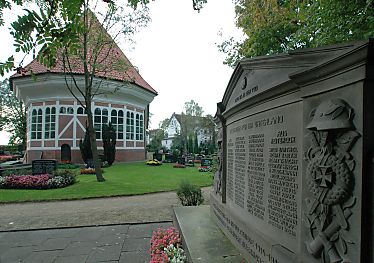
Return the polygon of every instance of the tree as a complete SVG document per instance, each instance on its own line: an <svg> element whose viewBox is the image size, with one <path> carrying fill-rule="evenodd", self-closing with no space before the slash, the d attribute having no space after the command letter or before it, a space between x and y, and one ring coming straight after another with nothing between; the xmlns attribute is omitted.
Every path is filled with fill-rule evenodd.
<svg viewBox="0 0 374 263"><path fill-rule="evenodd" d="M85 8L87 1L83 0L2 0L0 3L0 27L4 25L3 12L11 9L14 5L23 6L25 2L37 4L33 11L29 6L25 10L26 14L19 16L16 21L12 23L13 30L11 33L15 39L16 52L22 52L26 54L37 53L38 50L47 50L49 51L38 55L44 65L48 65L52 64L57 54L58 48L67 44L80 43L79 39L72 37L71 33L75 31L76 23L76 17L80 15ZM13 54L4 62L0 62L0 76L15 69L20 70L22 69L23 60L16 66ZM114 0L97 0L92 4L95 6L105 4L110 5L116 8L120 6L127 6L122 1L118 1L118 5ZM135 10L140 6L146 6L150 1L148 0L127 0L128 5ZM208 0L192 0L194 10L200 10Z"/></svg>
<svg viewBox="0 0 374 263"><path fill-rule="evenodd" d="M308 47L314 47L360 39L366 39L374 35L374 0L359 0L355 1L333 0L259 0L235 0L236 8L236 23L238 27L242 29L247 38L242 41L236 41L232 38L224 41L217 47L227 55L225 63L231 66L235 66L238 60L245 57L252 57L264 55L280 53L299 48Z"/></svg>
<svg viewBox="0 0 374 263"><path fill-rule="evenodd" d="M201 117L203 113L203 111L202 107L197 104L194 100L190 100L192 101L186 102L184 104L184 111L186 115L191 116L196 116Z"/></svg>
<svg viewBox="0 0 374 263"><path fill-rule="evenodd" d="M200 153L199 149L198 138L197 133L195 130L194 139L194 153L196 154Z"/></svg>
<svg viewBox="0 0 374 263"><path fill-rule="evenodd" d="M16 98L10 88L9 81L6 79L0 83L0 131L5 131L11 134L10 138L9 143L13 145L16 144L22 144L22 149L26 149L26 133L27 129L26 116L26 110L24 104Z"/></svg>
<svg viewBox="0 0 374 263"><path fill-rule="evenodd" d="M147 146L147 150L151 152L156 152L160 149L162 148L162 141L164 138L164 130L160 129L157 129L154 134L153 133L151 137L150 135L150 142Z"/></svg>

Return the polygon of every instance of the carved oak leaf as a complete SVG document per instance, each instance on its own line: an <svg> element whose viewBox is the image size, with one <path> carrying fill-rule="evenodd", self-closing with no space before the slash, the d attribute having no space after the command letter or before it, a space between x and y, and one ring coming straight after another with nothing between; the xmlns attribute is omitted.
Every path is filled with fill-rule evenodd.
<svg viewBox="0 0 374 263"><path fill-rule="evenodd" d="M336 242L338 240L339 236L339 232L338 231L336 232L331 236L330 241L332 242Z"/></svg>
<svg viewBox="0 0 374 263"><path fill-rule="evenodd" d="M345 210L354 206L356 201L356 198L355 197L351 198L348 202L346 202L344 206L343 204L343 210Z"/></svg>
<svg viewBox="0 0 374 263"><path fill-rule="evenodd" d="M347 243L351 244L355 244L355 242L348 238L349 234L350 233L346 230L342 230L341 232L341 236L345 241Z"/></svg>
<svg viewBox="0 0 374 263"><path fill-rule="evenodd" d="M340 243L340 244L342 248L344 254L348 253L347 252L347 245L344 239L342 238L339 239Z"/></svg>
<svg viewBox="0 0 374 263"><path fill-rule="evenodd" d="M337 144L343 151L348 152L349 152L354 143L355 143L360 136L360 135L358 132L354 131L347 131L337 138L336 137L336 142Z"/></svg>

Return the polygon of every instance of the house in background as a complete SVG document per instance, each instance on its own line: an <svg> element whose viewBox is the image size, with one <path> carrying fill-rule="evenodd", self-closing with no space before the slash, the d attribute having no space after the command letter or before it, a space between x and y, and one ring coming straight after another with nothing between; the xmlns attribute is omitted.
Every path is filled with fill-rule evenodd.
<svg viewBox="0 0 374 263"><path fill-rule="evenodd" d="M165 130L166 132L166 137L162 141L162 146L166 148L166 149L170 149L176 137L180 135L182 131L182 126L188 126L188 129L193 136L193 140L196 133L197 137L197 143L199 147L203 144L206 144L213 141L215 126L214 122L208 117L188 116L189 115L179 114L173 113Z"/></svg>
<svg viewBox="0 0 374 263"><path fill-rule="evenodd" d="M22 100L27 109L27 145L26 154L28 164L34 159L55 159L59 161L69 161L79 163L83 163L79 148L79 140L84 137L87 118L84 109L69 91L66 82L72 84L73 79L64 73L65 69L61 57L57 57L57 63L51 68L45 67L35 59L20 72L13 75L10 79L11 86L18 99ZM95 96L91 105L94 116L94 124L99 152L103 149L101 129L103 124L111 122L117 132L116 155L116 161L136 161L145 159L145 134L148 124L149 105L158 93L146 82L111 38L114 44L110 51L106 50L102 62L105 66L119 60L126 62L126 69L122 70L116 67L104 72L96 71L93 81L94 85L100 85L107 93ZM78 86L84 87L84 72L82 63L76 63L73 73ZM78 95L79 100L84 101L83 97Z"/></svg>

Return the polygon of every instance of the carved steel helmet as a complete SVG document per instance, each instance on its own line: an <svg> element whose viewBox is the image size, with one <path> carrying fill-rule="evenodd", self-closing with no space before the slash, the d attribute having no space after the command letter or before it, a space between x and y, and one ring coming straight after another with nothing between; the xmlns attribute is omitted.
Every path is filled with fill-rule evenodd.
<svg viewBox="0 0 374 263"><path fill-rule="evenodd" d="M328 100L323 102L315 109L310 113L312 120L307 126L308 129L316 130L320 130L341 129L353 128L353 123L352 125L351 119L353 111L351 107L347 103L340 99L334 99Z"/></svg>

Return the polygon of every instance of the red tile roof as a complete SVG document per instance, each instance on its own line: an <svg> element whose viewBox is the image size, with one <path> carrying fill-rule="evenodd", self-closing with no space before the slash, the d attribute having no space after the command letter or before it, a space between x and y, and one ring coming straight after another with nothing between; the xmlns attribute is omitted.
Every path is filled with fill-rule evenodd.
<svg viewBox="0 0 374 263"><path fill-rule="evenodd" d="M105 42L105 46L99 50L100 53L96 56L94 55L97 50L96 48L89 50L89 59L93 59L97 57L97 62L91 64L96 66L95 76L113 80L124 81L133 83L157 95L157 93L142 77L111 37L106 33L108 41ZM26 76L30 76L31 72L36 75L47 73L64 73L65 68L67 73L80 74L84 75L84 69L82 60L77 56L68 56L71 70L69 70L66 61L64 64L62 53L56 57L56 63L53 67L49 68L43 65L36 59L35 59L25 67L18 71L18 72L11 76L11 78L16 78ZM93 67L89 67L90 73ZM100 27L103 31L103 28L100 24Z"/></svg>

